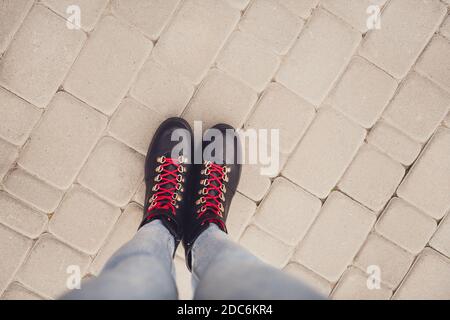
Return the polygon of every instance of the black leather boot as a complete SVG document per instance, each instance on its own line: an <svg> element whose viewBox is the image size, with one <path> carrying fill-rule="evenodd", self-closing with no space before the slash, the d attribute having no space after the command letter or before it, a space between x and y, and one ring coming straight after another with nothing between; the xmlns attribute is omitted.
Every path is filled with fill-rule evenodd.
<svg viewBox="0 0 450 320"><path fill-rule="evenodd" d="M146 190L143 221L140 228L149 223L155 220L160 220L165 227L171 232L175 239L175 251L183 236L183 225L184 217L192 205L188 202L191 197L188 192L192 191L193 155L193 136L192 129L186 121L180 118L170 118L162 123L156 132L148 150L145 165L145 174ZM172 153L181 140L184 144L185 148L178 148L183 150L174 155ZM174 142L172 134L177 130Z"/></svg>
<svg viewBox="0 0 450 320"><path fill-rule="evenodd" d="M241 153L241 147L239 139L235 136L235 129L229 125L219 124L210 129L216 132L220 132L223 138L222 143L218 143L213 138L212 142L203 140L202 151L209 150L213 144L216 150L211 155L207 154L203 154L203 164L194 164L194 182L191 202L194 207L186 214L184 223L185 231L183 240L186 256L186 262L190 271L192 267L192 260L191 251L194 243L201 233L207 229L211 224L217 225L223 232L227 233L226 221L231 202L238 185L241 173L241 161L237 160ZM227 132L234 138L226 139ZM208 136L207 130L204 137Z"/></svg>

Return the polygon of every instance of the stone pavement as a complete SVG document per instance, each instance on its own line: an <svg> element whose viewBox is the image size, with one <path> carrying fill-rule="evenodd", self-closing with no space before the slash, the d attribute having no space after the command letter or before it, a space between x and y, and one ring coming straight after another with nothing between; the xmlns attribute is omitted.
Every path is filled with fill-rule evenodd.
<svg viewBox="0 0 450 320"><path fill-rule="evenodd" d="M75 264L85 278L95 277L112 253L133 236L142 216L144 154L157 124L169 116L181 115L189 121L202 120L205 126L223 121L242 128L280 128L282 167L274 177L261 176L256 166L246 166L238 193L232 205L229 223L231 236L266 262L282 269L336 299L390 299L433 298L450 299L450 33L450 0L65 0L0 0L0 296L5 299L54 299L66 289L67 267ZM175 259L181 298L190 298L189 275L180 252ZM381 8L380 29L367 30L367 8ZM81 30L67 23L69 5L81 7Z"/></svg>

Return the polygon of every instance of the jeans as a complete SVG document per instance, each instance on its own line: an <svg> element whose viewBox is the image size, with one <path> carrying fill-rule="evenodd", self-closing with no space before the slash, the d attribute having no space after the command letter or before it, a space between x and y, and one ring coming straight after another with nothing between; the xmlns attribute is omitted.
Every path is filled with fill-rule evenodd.
<svg viewBox="0 0 450 320"><path fill-rule="evenodd" d="M194 299L208 300L291 299L323 299L323 297L304 284L279 270L267 265L240 246L229 239L227 234L223 233L218 227L212 225L202 233L196 241L192 250L193 282L195 290ZM157 220L140 229L134 238L120 249L107 263L99 276L82 284L81 290L73 290L61 299L81 300L92 299L116 299L157 300L178 299L178 294L174 274L173 254L174 250L174 239L168 230Z"/></svg>

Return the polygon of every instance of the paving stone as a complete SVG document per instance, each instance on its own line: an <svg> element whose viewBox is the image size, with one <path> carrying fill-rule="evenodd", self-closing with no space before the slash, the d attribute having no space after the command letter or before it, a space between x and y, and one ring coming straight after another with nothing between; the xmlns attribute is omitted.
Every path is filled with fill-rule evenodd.
<svg viewBox="0 0 450 320"><path fill-rule="evenodd" d="M72 6L79 6L81 15L80 17L81 27L87 31L91 31L94 27L98 21L107 4L108 4L108 0L42 0L42 2L56 12L70 21L74 13L69 7Z"/></svg>
<svg viewBox="0 0 450 320"><path fill-rule="evenodd" d="M171 71L150 59L145 63L138 76L137 79L130 92L132 97L149 107L168 117L175 116L179 116L185 108L194 93L194 87L186 78Z"/></svg>
<svg viewBox="0 0 450 320"><path fill-rule="evenodd" d="M313 194L322 199L326 198L332 189L337 183L356 154L358 149L363 142L366 133L363 128L349 121L346 117L330 108L321 108L316 117L283 171L283 175Z"/></svg>
<svg viewBox="0 0 450 320"><path fill-rule="evenodd" d="M368 31L367 21L373 13L371 12L369 16L368 9L372 6L377 6L381 12L387 0L346 0L342 1L324 0L320 3L326 9L340 17L355 28L361 32L364 33ZM381 24L381 29L383 26Z"/></svg>
<svg viewBox="0 0 450 320"><path fill-rule="evenodd" d="M319 105L326 96L339 76L344 70L361 39L361 35L343 22L334 16L319 8L313 15L311 19L300 35L294 47L284 61L276 77L276 80L309 101L315 105Z"/></svg>
<svg viewBox="0 0 450 320"><path fill-rule="evenodd" d="M405 173L404 167L378 151L374 148L364 143L350 166L339 183L338 188L351 197L375 212L380 212L395 192Z"/></svg>
<svg viewBox="0 0 450 320"><path fill-rule="evenodd" d="M4 292L16 272L25 258L32 245L32 240L29 239L23 236L0 224L0 253L2 257L0 264L0 295Z"/></svg>
<svg viewBox="0 0 450 320"><path fill-rule="evenodd" d="M422 148L421 144L413 140L401 132L384 121L379 121L372 129L367 137L367 144L374 146L384 153L385 153L393 159L407 166L411 165L417 158Z"/></svg>
<svg viewBox="0 0 450 320"><path fill-rule="evenodd" d="M402 184L397 191L398 195L417 207L435 219L441 219L449 209L450 205L450 129L443 128L438 130L434 137L428 145L419 159L409 173Z"/></svg>
<svg viewBox="0 0 450 320"><path fill-rule="evenodd" d="M240 23L240 29L246 32L249 32L262 41L272 50L281 55L286 54L294 42L301 30L304 24L304 22L293 14L283 6L282 6L275 0L255 0L247 10L243 18Z"/></svg>
<svg viewBox="0 0 450 320"><path fill-rule="evenodd" d="M76 251L59 241L49 234L44 234L35 244L27 260L22 266L17 275L19 281L39 294L49 298L57 298L68 290L66 284L70 273L67 272L69 266L78 266L82 277L84 275L90 261L89 257Z"/></svg>
<svg viewBox="0 0 450 320"><path fill-rule="evenodd" d="M91 106L106 114L111 115L116 109L129 89L132 81L148 56L153 46L152 42L135 30L125 25L113 17L108 16L101 21L80 54L71 70L63 86L66 90Z"/></svg>
<svg viewBox="0 0 450 320"><path fill-rule="evenodd" d="M256 210L256 205L255 203L239 193L236 193L231 204L230 209L227 220L227 228L230 236L233 240L237 241L241 236L250 222Z"/></svg>
<svg viewBox="0 0 450 320"><path fill-rule="evenodd" d="M435 31L439 26L447 11L444 5L440 2L436 0L424 0L414 1L392 0L383 12L381 19L382 26L380 30L376 30L368 34L361 46L360 53L365 57L398 79L403 78L415 62Z"/></svg>
<svg viewBox="0 0 450 320"><path fill-rule="evenodd" d="M32 239L36 238L43 232L48 220L47 216L35 210L30 208L19 201L13 198L5 192L0 191L0 223L2 223L14 230Z"/></svg>
<svg viewBox="0 0 450 320"><path fill-rule="evenodd" d="M238 191L251 199L256 202L260 201L265 196L271 185L270 178L266 176L261 174L259 166L255 165L245 164L242 167L241 177L240 182L238 186Z"/></svg>
<svg viewBox="0 0 450 320"><path fill-rule="evenodd" d="M109 259L124 245L134 237L143 218L143 211L141 207L135 204L129 204L118 220L113 230L110 234L107 240L95 258L90 268L90 272L97 276L101 271Z"/></svg>
<svg viewBox="0 0 450 320"><path fill-rule="evenodd" d="M430 245L435 249L448 257L450 257L450 216L448 213L447 217L442 220L439 225L438 229L434 235L430 242Z"/></svg>
<svg viewBox="0 0 450 320"><path fill-rule="evenodd" d="M12 1L6 0L2 2L2 9L0 12L0 54L5 52L10 42L13 38L29 11L33 4L34 0L16 0Z"/></svg>
<svg viewBox="0 0 450 320"><path fill-rule="evenodd" d="M133 199L133 201L141 205L142 206L144 206L145 198L146 185L145 182L142 182L138 190L134 196Z"/></svg>
<svg viewBox="0 0 450 320"><path fill-rule="evenodd" d="M448 300L450 297L450 260L437 253L431 249L425 249L401 286L394 296L395 299L414 300L420 299L441 300Z"/></svg>
<svg viewBox="0 0 450 320"><path fill-rule="evenodd" d="M346 196L338 192L333 192L328 198L323 207L317 219L298 248L294 256L295 260L326 279L331 282L336 282L345 270L352 262L355 256L367 237L375 221L375 215L371 212Z"/></svg>
<svg viewBox="0 0 450 320"><path fill-rule="evenodd" d="M41 111L35 107L8 91L0 87L0 112L2 119L0 123L0 137L15 145L23 145L28 138L33 128L41 116Z"/></svg>
<svg viewBox="0 0 450 320"><path fill-rule="evenodd" d="M8 175L4 182L4 186L6 191L30 205L35 207L39 210L46 213L52 213L59 204L63 196L64 192L49 185L30 174L21 168L17 168Z"/></svg>
<svg viewBox="0 0 450 320"><path fill-rule="evenodd" d="M111 138L103 138L94 151L80 174L78 179L81 184L90 189L113 204L119 207L124 207L132 197L143 180L144 176L144 157L121 143Z"/></svg>
<svg viewBox="0 0 450 320"><path fill-rule="evenodd" d="M379 118L393 96L397 87L397 83L395 79L365 60L359 57L355 57L339 82L328 98L328 103L342 112L357 123L366 128L371 128Z"/></svg>
<svg viewBox="0 0 450 320"><path fill-rule="evenodd" d="M204 130L218 123L227 123L236 128L240 128L248 116L257 100L257 94L248 87L220 71L214 68L209 74L188 106L183 114L184 118L189 121L192 125L194 121L203 121L203 128ZM214 112L210 112L213 107Z"/></svg>
<svg viewBox="0 0 450 320"><path fill-rule="evenodd" d="M448 91L450 91L450 44L449 39L446 39L440 36L435 36L430 44L421 57L417 63L416 68L420 73L424 74Z"/></svg>
<svg viewBox="0 0 450 320"><path fill-rule="evenodd" d="M355 268L349 268L344 274L341 280L340 280L332 294L332 298L335 300L389 300L392 295L392 291L381 286L380 289L369 289L367 285L368 275L359 270Z"/></svg>
<svg viewBox="0 0 450 320"><path fill-rule="evenodd" d="M276 150L272 150L271 145L270 147L269 145L267 154L270 155L271 158L260 160L261 161L266 161L265 163L261 162L259 165L262 171L260 171L261 174L272 179L273 179L281 175L281 171L285 166L288 160L290 155L288 154L279 153L278 158L279 158L276 162L275 154ZM266 164L268 160L272 161L270 166Z"/></svg>
<svg viewBox="0 0 450 320"><path fill-rule="evenodd" d="M450 16L447 16L447 17L444 22L441 26L440 33L445 37L450 40Z"/></svg>
<svg viewBox="0 0 450 320"><path fill-rule="evenodd" d="M289 10L293 13L303 18L303 19L307 19L311 14L312 10L316 7L319 2L319 0L305 0L301 1L295 0L277 0L279 3L283 5Z"/></svg>
<svg viewBox="0 0 450 320"><path fill-rule="evenodd" d="M283 268L287 263L292 253L292 248L280 241L274 238L254 225L250 225L246 230L240 240L240 244L250 251L250 252L258 257L265 262L277 268Z"/></svg>
<svg viewBox="0 0 450 320"><path fill-rule="evenodd" d="M256 129L279 130L280 142L280 151L285 154L289 154L293 151L300 140L315 117L315 111L314 107L279 84L275 83L271 83L265 91L254 112L246 122L245 128Z"/></svg>
<svg viewBox="0 0 450 320"><path fill-rule="evenodd" d="M67 189L71 184L106 126L106 118L85 104L65 93L58 93L53 100L49 109L45 114L41 122L31 135L31 141L27 144L20 157L19 164L28 171L49 182L60 189Z"/></svg>
<svg viewBox="0 0 450 320"><path fill-rule="evenodd" d="M43 300L43 298L27 289L17 282L15 282L11 284L0 298L0 300Z"/></svg>
<svg viewBox="0 0 450 320"><path fill-rule="evenodd" d="M231 6L236 8L240 10L244 10L247 6L249 4L250 0L227 0L227 1Z"/></svg>
<svg viewBox="0 0 450 320"><path fill-rule="evenodd" d="M144 32L144 34L153 40L158 39L161 33L168 23L176 10L181 0L112 0L112 9L114 14L124 19Z"/></svg>
<svg viewBox="0 0 450 320"><path fill-rule="evenodd" d="M0 62L0 84L38 107L43 108L47 106L69 70L87 37L81 30L69 30L66 26L64 20L43 6L35 5L16 34L7 51Z"/></svg>
<svg viewBox="0 0 450 320"><path fill-rule="evenodd" d="M142 105L133 99L131 98L125 98L112 118L109 124L109 133L114 137L141 153L145 155L148 151L149 145L154 134L159 126L165 119L162 115Z"/></svg>
<svg viewBox="0 0 450 320"><path fill-rule="evenodd" d="M397 244L403 248L414 254L420 253L432 236L436 229L436 221L421 212L400 198L393 198L378 222L375 227L378 233Z"/></svg>
<svg viewBox="0 0 450 320"><path fill-rule="evenodd" d="M177 257L174 259L174 263L176 272L176 279L178 291L179 299L182 300L192 300L193 296L193 292L191 278L191 274L187 268L185 263L183 259Z"/></svg>
<svg viewBox="0 0 450 320"><path fill-rule="evenodd" d="M160 39L153 53L153 55L157 61L186 76L196 84L200 83L209 68L215 59L219 51L223 46L226 40L233 30L240 17L240 12L222 1L187 0L183 4L170 25Z"/></svg>
<svg viewBox="0 0 450 320"><path fill-rule="evenodd" d="M18 149L14 146L5 141L4 141L0 139L0 180L6 174L11 167L18 156Z"/></svg>
<svg viewBox="0 0 450 320"><path fill-rule="evenodd" d="M263 196L266 192L269 184L268 180L278 177L289 158L290 154L280 152L280 148L279 127L269 131L263 127L257 131L252 128L244 128L237 131L242 144L242 152L243 166L248 168L244 173L253 181L258 181L264 184L257 187L251 184L251 181L243 181L244 177L240 179L245 188L254 188L253 193L257 193Z"/></svg>
<svg viewBox="0 0 450 320"><path fill-rule="evenodd" d="M91 193L82 188L76 186L67 193L55 214L49 222L49 231L64 242L69 244L75 248L90 255L95 255L98 251L113 228L117 220L121 213L120 209L114 207L99 199Z"/></svg>
<svg viewBox="0 0 450 320"><path fill-rule="evenodd" d="M426 142L431 136L437 127L446 116L450 102L450 95L436 86L430 81L413 72L400 88L398 93L388 107L383 115L384 119L412 138L422 143Z"/></svg>
<svg viewBox="0 0 450 320"><path fill-rule="evenodd" d="M317 216L321 206L321 201L317 198L306 192L284 178L277 178L274 182L269 193L265 198L259 207L255 219L256 223L264 230L288 244L294 246L303 238Z"/></svg>
<svg viewBox="0 0 450 320"><path fill-rule="evenodd" d="M367 272L369 267L374 266L379 267L381 274L380 273L382 283L392 289L396 289L408 271L414 260L414 256L391 242L383 238L376 234L370 234L367 241L355 259L354 264L363 271Z"/></svg>
<svg viewBox="0 0 450 320"><path fill-rule="evenodd" d="M236 31L231 37L229 41L220 54L217 60L217 64L218 68L239 79L259 93L263 91L278 69L280 62L280 58L274 53L265 47L265 45L248 34L244 32Z"/></svg>
<svg viewBox="0 0 450 320"><path fill-rule="evenodd" d="M444 120L444 122L443 122L446 127L450 128L450 112L449 112Z"/></svg>
<svg viewBox="0 0 450 320"><path fill-rule="evenodd" d="M301 281L324 296L328 296L332 290L332 286L329 282L303 266L294 262L287 265L284 269L284 271Z"/></svg>

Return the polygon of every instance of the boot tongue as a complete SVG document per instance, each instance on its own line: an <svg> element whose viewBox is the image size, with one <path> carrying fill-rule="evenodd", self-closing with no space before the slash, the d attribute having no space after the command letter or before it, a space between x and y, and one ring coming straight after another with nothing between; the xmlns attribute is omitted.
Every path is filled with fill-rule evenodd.
<svg viewBox="0 0 450 320"><path fill-rule="evenodd" d="M211 179L210 182L210 186L214 186L215 187L220 188L220 183L218 181ZM218 196L219 194L219 193L216 189L212 189L209 191L209 195L214 196ZM220 179L220 174L216 172L214 172L209 175L213 175L217 178Z"/></svg>
<svg viewBox="0 0 450 320"><path fill-rule="evenodd" d="M173 188L177 187L176 186L176 182L175 184L171 183L166 183L165 182L164 187L168 189ZM172 165L167 166L166 169L166 170L175 172L176 170L177 172L177 168L176 166L171 164ZM171 176L169 177L166 178L172 179L173 177Z"/></svg>

